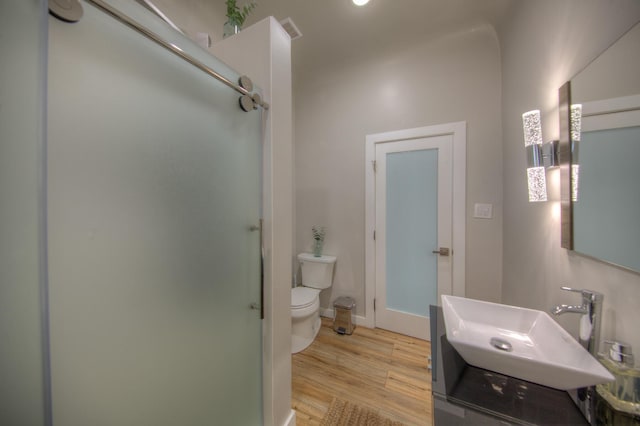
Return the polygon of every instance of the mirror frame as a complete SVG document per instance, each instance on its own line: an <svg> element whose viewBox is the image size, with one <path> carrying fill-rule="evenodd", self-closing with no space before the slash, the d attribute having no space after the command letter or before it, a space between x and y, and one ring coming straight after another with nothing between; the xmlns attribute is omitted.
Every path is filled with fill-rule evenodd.
<svg viewBox="0 0 640 426"><path fill-rule="evenodd" d="M570 250L574 250L573 225L573 203L571 195L572 182L571 169L572 159L570 121L571 89L571 82L567 81L559 90L559 151L560 173L561 199L561 247Z"/></svg>
<svg viewBox="0 0 640 426"><path fill-rule="evenodd" d="M612 47L630 33L640 26L640 22L636 22L619 36L616 40L587 64L558 89L559 133L558 156L560 172L560 204L561 216L560 220L561 230L561 247L584 257L593 259L603 263L635 273L640 275L640 269L636 269L588 254L576 250L575 243L574 215L575 211L572 196L573 181L572 166L574 159L573 147L574 143L571 139L571 107L573 99L572 80L586 69ZM617 96L627 96L621 94Z"/></svg>

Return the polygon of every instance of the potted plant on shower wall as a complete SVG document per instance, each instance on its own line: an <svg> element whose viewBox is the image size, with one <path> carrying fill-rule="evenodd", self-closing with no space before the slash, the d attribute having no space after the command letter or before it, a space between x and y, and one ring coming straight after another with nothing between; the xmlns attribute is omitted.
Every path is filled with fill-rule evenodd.
<svg viewBox="0 0 640 426"><path fill-rule="evenodd" d="M223 32L223 39L231 35L236 34L240 31L243 24L247 17L257 4L254 1L240 8L237 4L237 0L226 0L227 12L227 20L224 25Z"/></svg>

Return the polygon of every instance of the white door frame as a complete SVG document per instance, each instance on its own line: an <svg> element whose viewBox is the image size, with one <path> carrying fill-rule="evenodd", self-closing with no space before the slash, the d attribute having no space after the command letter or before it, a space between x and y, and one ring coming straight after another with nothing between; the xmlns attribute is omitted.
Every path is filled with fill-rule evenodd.
<svg viewBox="0 0 640 426"><path fill-rule="evenodd" d="M375 326L374 309L375 285L375 243L374 239L375 223L375 178L374 165L376 144L404 140L446 135L452 135L453 143L452 151L453 163L453 198L452 221L453 225L452 240L452 291L455 296L465 296L465 274L466 196L466 121L437 125L366 135L365 170L365 315L361 325L372 328Z"/></svg>

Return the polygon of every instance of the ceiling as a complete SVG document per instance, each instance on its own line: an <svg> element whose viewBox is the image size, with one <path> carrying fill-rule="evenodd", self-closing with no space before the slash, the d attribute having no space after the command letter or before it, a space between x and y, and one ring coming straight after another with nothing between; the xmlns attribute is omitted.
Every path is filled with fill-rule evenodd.
<svg viewBox="0 0 640 426"><path fill-rule="evenodd" d="M507 9L513 0L371 0L365 7L354 6L350 0L256 0L257 6L246 21L245 27L270 15L280 20L290 17L304 36L292 42L292 57L294 73L300 73L308 69L343 63L354 58L368 58L389 50L398 50L419 40L438 38L446 34L476 27L485 24L497 26L506 15ZM239 6L247 3L242 0L238 0Z"/></svg>

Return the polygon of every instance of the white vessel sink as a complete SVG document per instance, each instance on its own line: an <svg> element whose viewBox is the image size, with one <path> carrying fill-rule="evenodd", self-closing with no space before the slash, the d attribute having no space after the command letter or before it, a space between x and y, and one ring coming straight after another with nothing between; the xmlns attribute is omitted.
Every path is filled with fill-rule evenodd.
<svg viewBox="0 0 640 426"><path fill-rule="evenodd" d="M566 390L589 386L614 380L612 375L568 333L545 312L453 296L442 295L442 303L447 339L468 364L557 389Z"/></svg>

